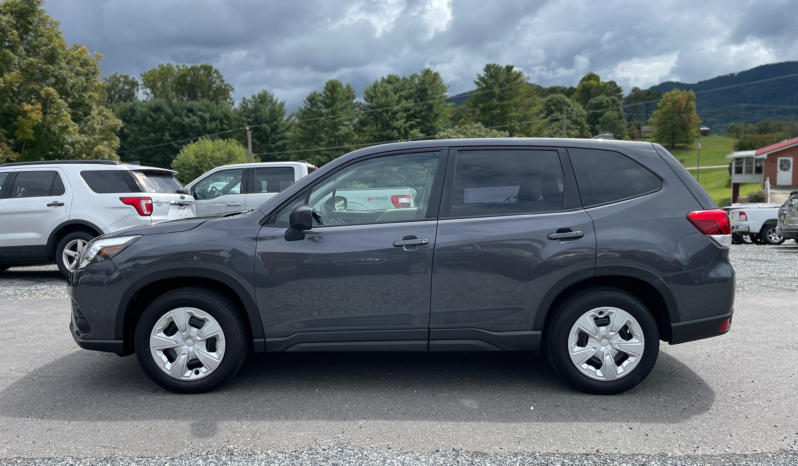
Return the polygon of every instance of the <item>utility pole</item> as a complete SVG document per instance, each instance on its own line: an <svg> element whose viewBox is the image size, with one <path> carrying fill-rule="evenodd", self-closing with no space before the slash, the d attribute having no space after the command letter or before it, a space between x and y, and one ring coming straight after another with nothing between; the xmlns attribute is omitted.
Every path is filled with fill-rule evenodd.
<svg viewBox="0 0 798 466"><path fill-rule="evenodd" d="M567 137L567 106L564 106L563 109L562 130L562 137L565 138Z"/></svg>
<svg viewBox="0 0 798 466"><path fill-rule="evenodd" d="M251 163L253 162L252 145L251 135L251 131L249 127L246 127L247 133L248 153L248 162Z"/></svg>

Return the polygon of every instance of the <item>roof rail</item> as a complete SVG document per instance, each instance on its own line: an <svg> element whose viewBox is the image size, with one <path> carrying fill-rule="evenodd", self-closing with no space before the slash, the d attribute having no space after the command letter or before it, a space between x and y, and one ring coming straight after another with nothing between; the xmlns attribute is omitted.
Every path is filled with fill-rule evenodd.
<svg viewBox="0 0 798 466"><path fill-rule="evenodd" d="M20 162L12 162L8 163L0 164L0 167L18 166L41 165L66 164L89 164L112 165L119 165L119 163L115 161L107 160L55 160L51 161L42 161Z"/></svg>

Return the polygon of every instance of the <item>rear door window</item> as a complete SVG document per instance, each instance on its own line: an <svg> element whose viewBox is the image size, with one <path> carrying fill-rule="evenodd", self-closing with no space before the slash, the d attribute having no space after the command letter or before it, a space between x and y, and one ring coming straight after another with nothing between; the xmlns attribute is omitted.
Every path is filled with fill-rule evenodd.
<svg viewBox="0 0 798 466"><path fill-rule="evenodd" d="M532 150L473 150L475 151L457 151L455 171L450 194L450 212L442 214L451 218L474 217L498 215L513 215L546 212L562 211L563 205L563 173L558 154L554 151Z"/></svg>
<svg viewBox="0 0 798 466"><path fill-rule="evenodd" d="M262 167L254 169L254 183L250 192L253 193L279 193L291 186L294 182L295 175L293 167Z"/></svg>
<svg viewBox="0 0 798 466"><path fill-rule="evenodd" d="M659 190L662 186L661 180L646 168L628 157L616 152L590 149L569 149L569 154L573 165L583 204L585 208L616 202L648 194Z"/></svg>
<svg viewBox="0 0 798 466"><path fill-rule="evenodd" d="M225 195L240 194L244 169L232 169L230 170L222 170L211 175L198 182L194 187L194 197L199 200L204 200L213 199Z"/></svg>
<svg viewBox="0 0 798 466"><path fill-rule="evenodd" d="M162 171L144 170L142 171L136 170L132 172L144 192L151 193L174 193L178 190L183 188L182 184L175 178L173 172Z"/></svg>
<svg viewBox="0 0 798 466"><path fill-rule="evenodd" d="M17 175L8 197L13 198L45 197L53 195L63 195L63 183L59 182L60 188L54 184L58 175L56 171L20 171ZM59 189L54 190L61 193L53 194L54 186Z"/></svg>
<svg viewBox="0 0 798 466"><path fill-rule="evenodd" d="M7 185L6 181L9 181L12 172L0 172L0 197L3 197L4 189Z"/></svg>
<svg viewBox="0 0 798 466"><path fill-rule="evenodd" d="M132 193L143 192L137 184L128 171L118 170L86 170L79 172L81 176L93 192L100 194L123 193Z"/></svg>

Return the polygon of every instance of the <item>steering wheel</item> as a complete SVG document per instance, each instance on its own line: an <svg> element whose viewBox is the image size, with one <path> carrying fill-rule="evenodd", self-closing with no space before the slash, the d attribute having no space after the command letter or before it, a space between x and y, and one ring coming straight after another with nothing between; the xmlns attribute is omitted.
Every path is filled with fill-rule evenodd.
<svg viewBox="0 0 798 466"><path fill-rule="evenodd" d="M321 204L322 216L324 220L324 225L344 225L345 223L339 218L335 212L334 205L334 198L332 198Z"/></svg>
<svg viewBox="0 0 798 466"><path fill-rule="evenodd" d="M215 187L211 187L208 192L209 196L214 197L214 198L217 197L218 189Z"/></svg>

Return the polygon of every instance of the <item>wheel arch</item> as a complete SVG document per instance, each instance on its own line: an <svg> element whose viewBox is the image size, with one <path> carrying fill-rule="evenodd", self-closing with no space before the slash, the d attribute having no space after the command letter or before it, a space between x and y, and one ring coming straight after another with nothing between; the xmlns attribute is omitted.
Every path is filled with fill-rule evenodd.
<svg viewBox="0 0 798 466"><path fill-rule="evenodd" d="M540 330L544 329L553 310L572 293L588 287L599 286L607 286L620 289L631 294L641 301L653 314L657 323L661 340L671 341L671 324L680 321L676 301L669 289L657 276L650 272L641 269L630 267L598 267L594 269L579 272L558 282L544 297L540 305L534 321L534 330Z"/></svg>
<svg viewBox="0 0 798 466"><path fill-rule="evenodd" d="M141 315L148 305L158 297L170 290L186 286L204 286L223 293L236 303L243 313L244 320L247 324L248 336L255 352L265 352L265 347L263 327L256 303L251 294L243 284L232 276L216 271L201 269L173 269L153 273L134 282L124 293L117 310L115 333L116 339L122 340L125 353L130 354L134 353L133 342L136 324Z"/></svg>
<svg viewBox="0 0 798 466"><path fill-rule="evenodd" d="M62 223L51 232L46 247L46 254L48 259L55 262L56 249L62 238L68 234L77 231L85 231L96 236L100 236L103 234L103 230L96 225L90 222L82 220L70 220Z"/></svg>

